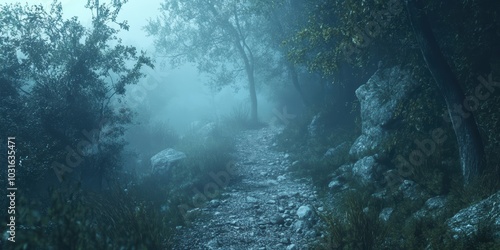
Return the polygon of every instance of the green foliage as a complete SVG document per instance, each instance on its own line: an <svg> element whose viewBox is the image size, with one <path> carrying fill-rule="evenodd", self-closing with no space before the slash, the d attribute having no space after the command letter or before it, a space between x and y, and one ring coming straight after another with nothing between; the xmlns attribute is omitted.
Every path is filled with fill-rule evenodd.
<svg viewBox="0 0 500 250"><path fill-rule="evenodd" d="M477 232L467 237L461 237L456 240L450 232L446 222L446 216L443 217L435 218L426 217L422 218L409 218L401 229L395 227L391 233L391 239L396 239L400 238L399 244L395 241L390 243L393 247L391 248L412 249L422 249L426 248L435 249L458 249L462 250L469 249L498 249L500 242L494 241L494 232L490 224L484 223L479 223Z"/></svg>
<svg viewBox="0 0 500 250"><path fill-rule="evenodd" d="M172 212L162 211L148 202L140 202L134 196L119 189L100 193L87 193L78 188L71 188L70 191L53 191L50 206L47 211L40 211L30 203L20 207L22 216L19 221L26 227L19 236L17 249L119 249L123 248L130 249L166 249L171 244L172 228Z"/></svg>
<svg viewBox="0 0 500 250"><path fill-rule="evenodd" d="M148 34L155 37L155 46L159 54L164 55L173 66L178 66L184 63L196 63L199 71L210 74L211 78L209 83L212 88L217 90L226 85L233 84L243 76L248 80L248 89L250 93L251 111L251 119L257 123L257 104L255 76L256 62L259 58L259 54L265 54L265 47L258 44L262 41L254 36L259 25L257 16L253 13L249 12L245 5L239 2L223 0L212 1L194 0L186 1L170 0L164 2L161 7L161 16L155 19L149 20L149 24L145 28Z"/></svg>
<svg viewBox="0 0 500 250"><path fill-rule="evenodd" d="M402 49L401 53L408 56L405 38L409 36L405 13L401 13L402 5L399 1L377 1L363 2L351 1L325 1L320 3L310 2L305 9L309 11L309 17L296 34L288 39L285 44L293 44L295 49L290 51L289 58L295 62L305 64L311 71L318 71L325 75L335 75L340 67L347 62L359 67L365 67L381 59L385 60L393 60L394 54L389 51L396 46ZM413 49L413 55L417 52ZM379 56L384 58L375 58Z"/></svg>
<svg viewBox="0 0 500 250"><path fill-rule="evenodd" d="M299 176L304 177L311 177L314 183L318 188L323 189L327 187L329 181L331 181L331 173L336 170L340 166L349 162L349 147L355 139L354 132L345 130L341 128L332 128L325 125L324 122L319 122L316 136L312 137L309 134L308 128L311 118L307 116L303 116L293 120L276 138L278 149L291 153L293 159L299 160L297 164L291 166L290 169ZM338 150L337 155L331 156L324 156L328 149L339 146L343 150Z"/></svg>
<svg viewBox="0 0 500 250"><path fill-rule="evenodd" d="M211 136L205 137L194 134L186 136L180 143L178 149L185 152L188 157L185 161L182 162L180 167L177 168L178 172L174 173L175 179L172 185L179 187L180 186L185 186L186 182L190 184L194 183L201 186L211 181L209 174L211 172L217 173L218 171L223 170L232 159L231 155L234 150L234 142L230 134L227 134L221 127L217 127Z"/></svg>
<svg viewBox="0 0 500 250"><path fill-rule="evenodd" d="M146 170L150 170L150 160L152 156L167 148L172 147L178 143L180 139L179 136L167 122L149 122L133 125L131 125L126 132L125 137L128 142L125 154L125 162L129 161L126 168L139 176L146 174Z"/></svg>
<svg viewBox="0 0 500 250"><path fill-rule="evenodd" d="M186 223L179 214L178 205L187 205L191 208L195 208L191 199L197 194L192 191L196 189L203 193L205 186L209 183L215 183L211 175L227 170L227 166L231 163L234 150L234 142L226 130L217 127L210 136L203 136L199 134L192 133L182 138L174 148L185 153L188 157L175 164L166 174L151 174L144 177L136 184L137 200L147 200L153 203L156 207L165 206L176 210L176 215L170 219L178 223ZM219 193L225 188L217 185ZM141 197L141 194L147 194L147 197Z"/></svg>
<svg viewBox="0 0 500 250"><path fill-rule="evenodd" d="M153 67L152 61L142 53L138 53L135 47L123 45L116 35L121 30L128 29L126 22L117 22L117 16L124 2L115 0L112 4L96 5L97 1L88 1L87 7L93 13L92 27L86 28L76 18L64 19L61 4L54 2L48 11L40 5L0 5L0 28L4 31L0 35L1 52L0 85L8 91L1 92L0 115L1 136L16 136L21 143L16 155L23 170L18 173L18 181L30 184L25 187L28 199L33 201L19 206L19 222L25 227L23 233L18 234L19 240L18 249L105 249L109 248L152 249L166 248L174 219L168 218L168 213L160 213L159 207L154 207L149 200L134 199L122 189L116 189L98 194L89 194L79 188L64 192L65 185L61 185L61 191L53 191L50 203L41 196L47 185L58 184L50 165L54 162L64 162L67 157L67 148L74 148L83 159L81 170L90 170L91 175L82 175L82 181L97 179L97 183L107 176L114 185L119 181L115 175L120 164L119 157L124 144L121 138L125 130L124 125L131 121L131 113L125 106L119 107L120 99L125 93L125 86L137 83L142 76L141 68L145 66ZM82 148L82 141L87 147Z"/></svg>
<svg viewBox="0 0 500 250"><path fill-rule="evenodd" d="M116 104L125 91L124 86L137 83L143 75L140 71L143 66L153 67L152 61L143 53L138 53L135 47L123 45L116 35L120 30L128 28L125 22L117 22L117 16L123 3L115 0L112 5L104 4L97 6L89 0L87 6L93 14L92 28L85 28L76 17L64 20L61 4L56 1L48 11L41 5L34 5L6 4L0 5L0 28L5 31L0 36L2 56L0 58L1 64L5 66L0 77L3 85L9 86L10 92L5 104L16 107L17 115L6 115L13 110L1 108L2 115L1 132L15 134L25 143L18 153L26 158L26 169L19 174L28 182L55 174L50 169L52 162L64 162L67 153L66 147L75 148L79 155L84 156L85 169L91 169L96 173L109 173L118 167L116 159L121 151L124 142L120 139L124 132L123 125L130 122L131 115L129 110L124 107L118 108ZM84 151L93 147L98 151L88 156ZM77 148L81 142L86 142L87 148ZM85 135L85 131L90 131L90 138Z"/></svg>
<svg viewBox="0 0 500 250"><path fill-rule="evenodd" d="M385 236L385 226L379 221L378 216L379 209L375 206L371 205L370 197L365 193L358 191L346 191L338 200L339 202L334 211L329 212L321 216L322 220L326 223L327 227L328 237L324 246L330 249L378 249L377 246L380 246Z"/></svg>

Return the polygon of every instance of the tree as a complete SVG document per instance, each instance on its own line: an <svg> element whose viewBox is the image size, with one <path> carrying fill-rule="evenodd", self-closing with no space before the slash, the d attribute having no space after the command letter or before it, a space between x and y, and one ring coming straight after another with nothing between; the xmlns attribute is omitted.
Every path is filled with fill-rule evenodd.
<svg viewBox="0 0 500 250"><path fill-rule="evenodd" d="M441 89L440 94L448 104L447 109L452 121L458 117L458 121L453 125L459 149L460 160L465 183L467 183L481 172L480 169L483 147L476 123L473 118L464 119L457 114L454 106L465 103L464 92L474 91L478 75L490 73L493 69L492 63L500 50L493 44L499 40L500 22L498 18L499 3L485 0L467 1L458 1L450 3L439 1L418 1L423 5L407 15L403 1L396 0L380 1L363 1L347 0L345 1L313 1L309 3L310 9L309 19L301 30L288 41L295 47L288 55L293 61L307 65L312 70L319 70L325 75L331 75L343 82L359 82L380 65L405 65L409 66L415 79L422 83L435 82L436 90ZM433 31L428 27L423 29L421 23L424 18L422 12L429 16L428 21ZM341 79L341 72L347 68L350 76ZM414 25L419 23L414 36L411 19ZM473 112L469 112L466 117L474 117ZM483 120L489 127L494 123Z"/></svg>
<svg viewBox="0 0 500 250"><path fill-rule="evenodd" d="M155 36L155 45L161 55L165 56L174 66L187 62L192 63L196 62L200 71L208 73L212 75L211 85L218 88L231 82L243 71L246 75L251 105L251 121L258 122L255 74L255 68L258 58L256 54L257 46L252 40L252 33L257 27L257 17L248 11L247 6L243 1L213 0L212 1L198 0L183 1L179 0L166 0L161 6L161 16L154 20L150 20L146 28L148 34Z"/></svg>
<svg viewBox="0 0 500 250"><path fill-rule="evenodd" d="M459 147L459 155L462 172L466 184L478 177L482 174L484 166L484 147L473 113L468 116L454 115L454 107L460 107L466 99L463 91L459 83L457 78L450 67L438 44L424 13L424 9L420 0L406 0L407 11L413 27L415 35L428 68L440 90L446 102L448 112Z"/></svg>
<svg viewBox="0 0 500 250"><path fill-rule="evenodd" d="M299 73L297 67L294 62L288 60L287 56L291 49L285 42L294 33L298 31L300 18L304 13L302 8L305 4L300 4L283 1L254 1L251 8L254 13L258 13L266 19L263 30L266 34L267 39L263 39L269 46L273 50L274 54L279 54L279 60L274 67L278 69L274 71L287 72L292 84L299 95L303 104L308 106L310 102L305 95L299 80Z"/></svg>
<svg viewBox="0 0 500 250"><path fill-rule="evenodd" d="M0 26L2 30L0 37L2 51L10 52L9 56L0 58L8 70L2 70L2 84L12 86L13 96L22 101L21 112L18 117L1 116L8 124L15 123L19 127L16 132L25 144L19 155L24 158L24 178L50 180L47 174L52 170L59 179L65 179L72 176L92 188L99 189L104 177L119 166L117 158L123 145L120 138L124 130L123 125L130 121L130 112L124 107L117 107L119 98L125 94L125 85L136 84L143 75L140 71L143 66L153 67L152 61L144 53L138 54L135 47L122 45L116 35L119 31L128 29L126 22L118 22L116 18L124 1L115 1L111 4L101 4L97 1L89 0L86 6L93 13L92 28L83 27L75 16L67 21L62 18L62 6L55 1L48 12L42 5L24 6L18 5L0 5ZM1 130L11 131L12 127L6 127Z"/></svg>

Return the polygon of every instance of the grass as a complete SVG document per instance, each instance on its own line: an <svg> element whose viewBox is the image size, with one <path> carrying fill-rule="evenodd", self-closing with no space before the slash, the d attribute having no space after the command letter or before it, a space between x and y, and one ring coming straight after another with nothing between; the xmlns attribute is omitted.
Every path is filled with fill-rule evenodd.
<svg viewBox="0 0 500 250"><path fill-rule="evenodd" d="M240 104L233 106L231 111L226 115L221 118L221 123L225 128L235 132L246 129L257 129L265 126L265 124L257 121L252 121L248 104L240 103Z"/></svg>
<svg viewBox="0 0 500 250"><path fill-rule="evenodd" d="M193 134L185 137L172 146L186 154L187 158L175 165L167 175L147 175L141 178L131 173L117 171L108 189L97 193L85 191L77 185L66 186L50 191L50 200L31 200L19 198L18 224L23 226L22 233L17 234L15 249L170 249L175 243L174 233L176 226L187 224L183 212L178 207L187 203L194 209L192 202L194 188L202 189L209 183L214 183L211 173L218 173L225 170L231 161L234 145L233 136L219 126L210 135L204 137ZM176 137L168 132L169 139ZM166 134L162 132L154 132L151 134Z"/></svg>
<svg viewBox="0 0 500 250"><path fill-rule="evenodd" d="M16 249L158 249L169 249L173 226L170 222L171 214L159 211L155 206L146 202L139 202L127 193L120 189L115 189L96 194L83 191L78 187L74 187L69 190L53 190L50 207L38 210L28 204L23 204L21 211L20 224L24 225L23 233L18 234Z"/></svg>
<svg viewBox="0 0 500 250"><path fill-rule="evenodd" d="M365 250L376 249L376 246L380 245L385 235L386 230L383 223L379 222L378 215L380 209L371 201L372 199L367 193L361 194L357 191L350 190L345 192L336 198L336 208L320 216L321 220L326 224L327 237L321 246L327 249L344 249L348 250L361 249Z"/></svg>
<svg viewBox="0 0 500 250"><path fill-rule="evenodd" d="M328 182L332 180L334 171L341 165L353 162L346 149L333 158L322 157L327 149L346 141L350 146L356 135L322 126L317 137L310 137L307 129L312 117L293 120L277 139L279 150L290 153L292 159L300 162L289 168L300 177L312 178L320 192L330 203L324 206L331 211L322 215L322 220L326 226L322 233L327 236L321 249L387 249L499 249L500 242L494 240L492 226L487 223L481 223L478 231L473 237L454 239L445 221L462 209L469 206L500 190L498 155L494 149L499 140L494 136L486 141L487 169L483 176L464 188L457 156L458 150L450 124L446 123L440 116L444 111L441 104L433 98L434 94L430 88L424 90L421 96L398 107L396 115L403 123L392 131L393 135L392 139L381 146L388 154L383 163L390 169L395 168L398 163L397 156L401 155L407 158L417 148L414 139L424 140L429 138L429 131L442 127L449 139L444 143L436 146L435 150L419 165L413 167L411 175L405 178L415 182L425 194L418 200L404 199L396 187L391 189L379 184L377 188L361 185L351 178L345 180L352 191L332 191L327 188ZM426 198L442 195L447 196L447 205L439 216L415 218L413 215L423 207ZM493 132L498 122L497 115L491 115L480 119L492 118L482 125L492 135L498 134ZM380 222L377 214L386 206L394 209L388 222ZM386 191L382 199L373 199L372 194L381 190Z"/></svg>

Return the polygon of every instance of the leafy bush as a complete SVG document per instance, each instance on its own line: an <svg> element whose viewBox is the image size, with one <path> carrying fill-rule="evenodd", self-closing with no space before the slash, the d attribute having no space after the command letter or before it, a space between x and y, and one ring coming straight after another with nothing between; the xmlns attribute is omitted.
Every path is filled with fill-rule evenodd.
<svg viewBox="0 0 500 250"><path fill-rule="evenodd" d="M72 173L83 181L96 182L99 188L104 178L118 168L120 162L113 159L119 158L123 145L121 140L124 130L124 125L130 122L131 115L127 107L118 108L117 104L125 93L125 86L137 83L142 76L141 69L146 66L153 67L152 60L143 53L138 53L135 47L123 45L116 35L122 29L128 29L126 22L118 22L117 16L122 6L122 1L113 1L113 3L96 5L98 1L90 0L86 6L91 12L100 14L93 15L91 28L84 27L77 18L64 19L62 5L55 0L48 11L41 5L0 4L0 28L7 31L0 34L0 63L2 67L0 74L1 84L8 89L9 101L2 101L2 105L23 105L15 116L5 115L6 109L0 108L0 130L17 135L25 144L25 150L18 152L25 157L26 169L18 175L26 182L40 183L42 178L47 181L47 175L59 171L59 178L64 180L63 174L72 175L64 172L62 167L53 167L55 162L65 162L68 147L76 151L83 158L81 166ZM89 156L86 151L96 151ZM3 127L8 125L17 124L12 127Z"/></svg>
<svg viewBox="0 0 500 250"><path fill-rule="evenodd" d="M37 210L25 200L20 212L20 223L24 226L23 233L18 235L16 249L145 249L166 249L171 243L172 229L174 228L171 211L163 211L147 202L140 202L128 193L121 189L116 189L98 194L85 192L79 188L72 188L71 191L56 190L52 192L51 205L47 210Z"/></svg>
<svg viewBox="0 0 500 250"><path fill-rule="evenodd" d="M136 192L135 196L140 201L149 201L156 207L171 210L174 214L171 219L177 223L185 223L186 221L181 217L185 211L180 210L178 205L186 205L190 208L196 208L199 204L193 205L193 198L198 194L192 190L198 190L203 193L206 185L214 182L212 175L221 171L226 171L226 167L231 163L234 150L234 143L232 135L216 126L213 131L207 136L197 133L191 133L181 139L174 147L176 149L185 153L187 157L174 164L166 173L160 174L150 174L133 183L134 187L128 192ZM219 193L224 188L217 184ZM147 194L147 196L141 196L141 194Z"/></svg>
<svg viewBox="0 0 500 250"><path fill-rule="evenodd" d="M214 172L216 173L225 169L232 159L232 154L234 151L234 142L231 134L221 130L221 127L216 127L210 136L204 137L197 134L191 134L183 138L179 144L178 149L186 154L187 158L181 162L178 167L175 168L172 174L172 187L183 187L196 185L198 186L202 186L211 181L209 173Z"/></svg>
<svg viewBox="0 0 500 250"><path fill-rule="evenodd" d="M157 122L150 124L141 124L130 126L125 136L126 140L129 142L123 155L125 162L124 169L140 177L146 174L149 174L150 168L150 160L152 156L167 148L174 147L180 140L178 135L168 123L164 122Z"/></svg>
<svg viewBox="0 0 500 250"><path fill-rule="evenodd" d="M308 126L311 119L306 117L300 117L289 124L276 138L277 146L278 150L282 150L291 154L293 159L299 162L291 166L290 169L299 176L304 177L311 177L315 186L321 189L325 188L331 179L330 174L342 165L349 162L349 146L354 140L354 132L346 131L338 127L334 128L323 127L322 129L318 129L316 136L309 136ZM331 156L324 155L328 150L340 146L336 154ZM322 123L318 125L322 128ZM344 142L346 146L341 146Z"/></svg>

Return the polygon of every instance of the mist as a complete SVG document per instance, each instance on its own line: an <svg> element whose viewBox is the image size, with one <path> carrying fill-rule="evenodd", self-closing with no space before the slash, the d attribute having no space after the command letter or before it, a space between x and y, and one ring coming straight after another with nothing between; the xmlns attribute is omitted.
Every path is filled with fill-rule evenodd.
<svg viewBox="0 0 500 250"><path fill-rule="evenodd" d="M4 0L0 2L0 159L4 162L0 184L5 193L0 198L3 226L0 249L289 249L500 249L500 130L500 20L500 1L481 0L448 2L409 0L356 1L288 0L264 1L205 0L36 0L32 1Z"/></svg>
<svg viewBox="0 0 500 250"><path fill-rule="evenodd" d="M148 76L135 86L129 86L128 93L131 93L125 99L129 99L134 111L138 113L139 118L137 122L140 123L142 118L147 117L150 123L167 123L180 134L184 134L189 131L192 125L197 122L207 123L220 121L234 112L241 111L248 113L249 109L248 101L249 97L247 92L244 88L244 83L234 83L233 86L226 86L219 90L215 90L208 85L209 78L202 73L198 72L195 66L188 64L173 69L163 68L145 71ZM269 121L273 116L272 110L277 108L277 104L269 102L270 95L266 90L266 86L262 86L258 94L259 106L259 113L263 121Z"/></svg>

